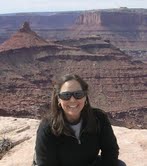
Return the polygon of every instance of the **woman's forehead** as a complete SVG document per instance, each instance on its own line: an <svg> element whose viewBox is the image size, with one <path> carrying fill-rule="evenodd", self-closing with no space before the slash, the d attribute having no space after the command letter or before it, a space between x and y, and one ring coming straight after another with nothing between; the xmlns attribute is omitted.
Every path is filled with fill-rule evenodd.
<svg viewBox="0 0 147 166"><path fill-rule="evenodd" d="M79 82L75 80L69 80L71 81L66 81L61 87L60 92L63 91L70 91L81 90L82 88Z"/></svg>

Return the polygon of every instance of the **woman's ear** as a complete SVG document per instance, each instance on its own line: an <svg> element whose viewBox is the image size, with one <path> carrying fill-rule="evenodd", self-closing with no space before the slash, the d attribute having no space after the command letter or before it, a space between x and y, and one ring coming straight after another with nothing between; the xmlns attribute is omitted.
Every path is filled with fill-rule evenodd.
<svg viewBox="0 0 147 166"><path fill-rule="evenodd" d="M61 107L61 103L59 101L58 103L58 107Z"/></svg>

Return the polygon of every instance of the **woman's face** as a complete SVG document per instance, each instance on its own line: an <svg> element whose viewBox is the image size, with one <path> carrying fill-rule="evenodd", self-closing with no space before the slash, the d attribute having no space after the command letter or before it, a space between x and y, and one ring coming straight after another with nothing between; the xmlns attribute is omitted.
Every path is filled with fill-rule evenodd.
<svg viewBox="0 0 147 166"><path fill-rule="evenodd" d="M72 97L68 99L70 100L64 100L59 97L58 102L60 103L66 117L69 122L73 122L79 119L81 112L85 104L86 98L85 94L81 99L77 99L73 97L75 96L70 96ZM66 82L61 86L60 93L61 95L64 92L75 92L80 91L82 90L81 86L79 82L75 80L71 80Z"/></svg>

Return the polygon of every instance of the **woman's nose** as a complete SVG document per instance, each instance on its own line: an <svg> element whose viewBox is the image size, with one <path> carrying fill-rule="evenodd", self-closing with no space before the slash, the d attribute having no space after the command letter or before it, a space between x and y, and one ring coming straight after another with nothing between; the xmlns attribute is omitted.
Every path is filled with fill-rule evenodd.
<svg viewBox="0 0 147 166"><path fill-rule="evenodd" d="M72 96L71 95L70 101L75 101L76 99Z"/></svg>

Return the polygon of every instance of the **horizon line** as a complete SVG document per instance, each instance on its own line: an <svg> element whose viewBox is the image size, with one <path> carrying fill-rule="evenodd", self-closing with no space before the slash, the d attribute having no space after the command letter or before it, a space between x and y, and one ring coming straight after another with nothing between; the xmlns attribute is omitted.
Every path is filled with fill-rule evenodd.
<svg viewBox="0 0 147 166"><path fill-rule="evenodd" d="M112 10L117 9L122 10L133 9L131 10L136 9L140 9L147 10L147 8L139 7L117 7L119 8L115 7L117 8L106 8L92 9L85 9L71 10L61 10L47 11L24 11L12 12L0 13L0 15L16 14L20 14L35 13L50 13L65 12L74 12L89 11L104 10Z"/></svg>

